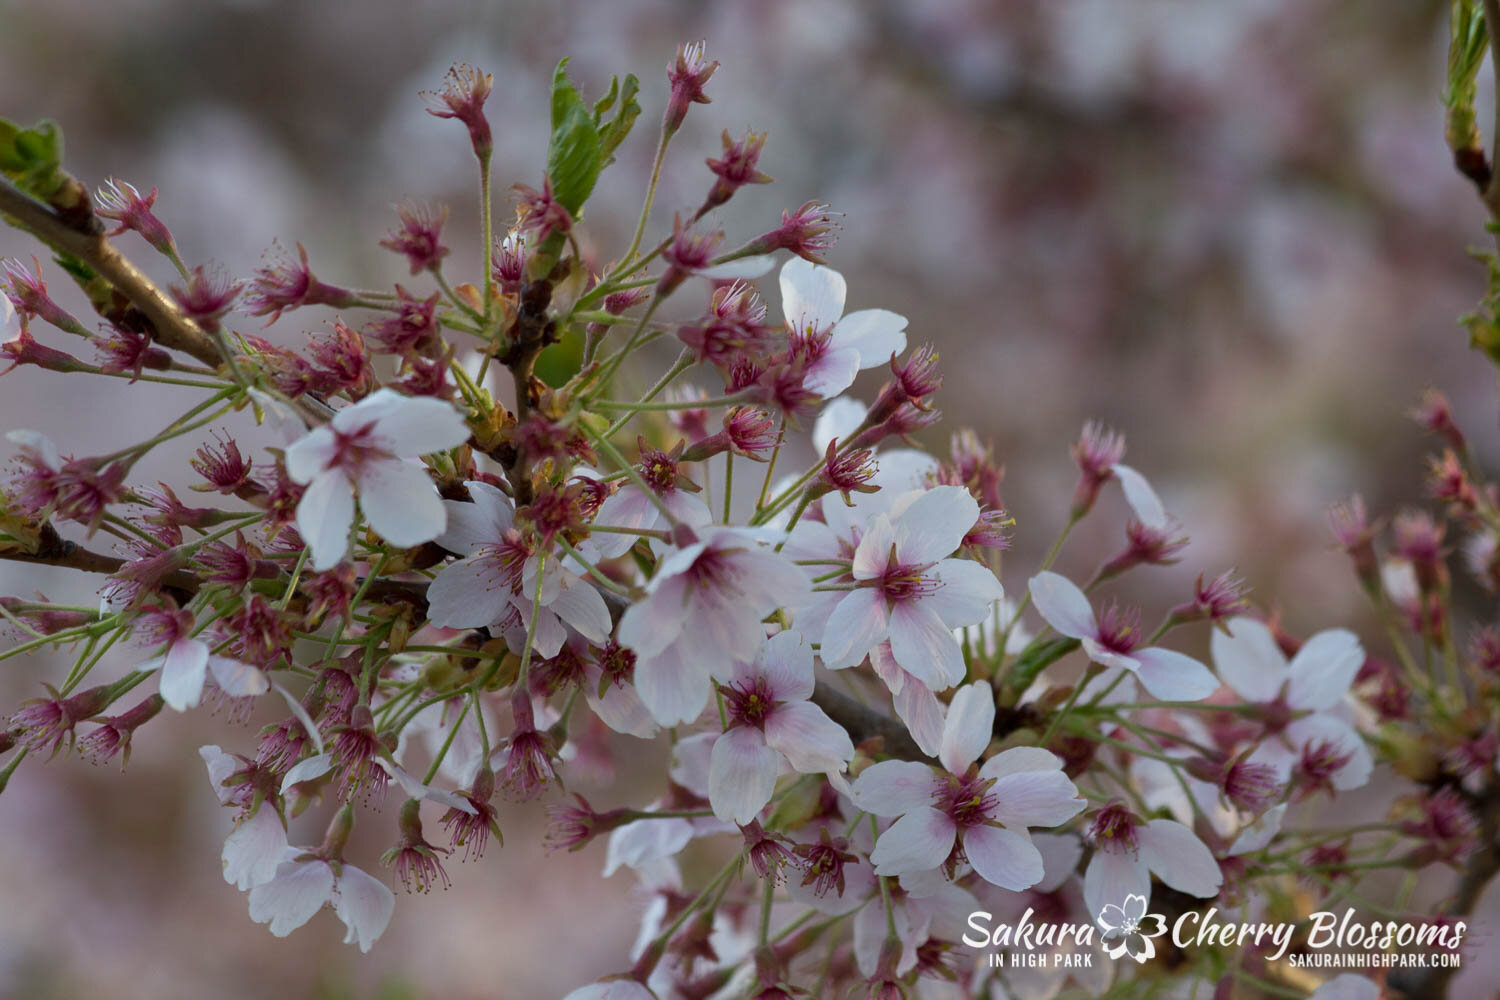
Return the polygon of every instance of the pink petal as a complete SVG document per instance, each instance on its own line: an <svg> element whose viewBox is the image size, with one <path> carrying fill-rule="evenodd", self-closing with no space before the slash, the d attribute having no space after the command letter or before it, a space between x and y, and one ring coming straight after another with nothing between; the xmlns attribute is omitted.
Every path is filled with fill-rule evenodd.
<svg viewBox="0 0 1500 1000"><path fill-rule="evenodd" d="M1320 710L1331 708L1343 700L1366 657L1358 638L1350 630L1330 629L1315 634L1300 648L1291 661L1288 701L1294 708Z"/></svg>
<svg viewBox="0 0 1500 1000"><path fill-rule="evenodd" d="M927 490L914 500L896 519L896 545L902 564L917 565L935 562L949 556L958 548L966 534L979 518L980 510L977 502L965 486L938 486Z"/></svg>
<svg viewBox="0 0 1500 1000"><path fill-rule="evenodd" d="M1184 654L1161 647L1149 647L1133 651L1133 656L1138 663L1137 675L1141 682L1154 697L1167 701L1201 701L1219 688L1219 681L1202 663Z"/></svg>
<svg viewBox="0 0 1500 1000"><path fill-rule="evenodd" d="M952 850L958 830L949 816L931 807L923 807L906 814L885 831L877 841L870 857L878 875L892 876L935 869L942 864Z"/></svg>
<svg viewBox="0 0 1500 1000"><path fill-rule="evenodd" d="M941 690L963 681L966 671L962 649L953 633L925 600L896 601L890 611L889 636L892 654L901 667L932 689Z"/></svg>
<svg viewBox="0 0 1500 1000"><path fill-rule="evenodd" d="M261 670L255 667L227 657L211 655L208 660L208 665L218 686L230 697L254 697L266 693L270 687L269 680Z"/></svg>
<svg viewBox="0 0 1500 1000"><path fill-rule="evenodd" d="M999 779L1011 775L1032 772L1061 770L1063 766L1062 760L1050 752L1039 747L1021 746L1007 749L986 761L980 770L980 777L988 779Z"/></svg>
<svg viewBox="0 0 1500 1000"><path fill-rule="evenodd" d="M269 803L263 802L253 815L239 824L226 840L221 856L225 881L243 891L268 882L275 878L288 845L286 832L276 811Z"/></svg>
<svg viewBox="0 0 1500 1000"><path fill-rule="evenodd" d="M1029 591L1037 610L1054 630L1065 636L1080 639L1096 636L1098 631L1097 621L1087 598L1077 586L1061 575L1051 572L1041 572L1029 581Z"/></svg>
<svg viewBox="0 0 1500 1000"><path fill-rule="evenodd" d="M1061 825L1083 810L1086 804L1067 775L1059 770L1017 772L1000 778L992 788L992 793L998 801L991 818L1009 827L1053 827Z"/></svg>
<svg viewBox="0 0 1500 1000"><path fill-rule="evenodd" d="M961 775L980 755L992 739L995 714L994 693L988 683L976 681L958 689L951 702L944 727L938 758L951 773Z"/></svg>
<svg viewBox="0 0 1500 1000"><path fill-rule="evenodd" d="M298 503L296 514L297 528L310 550L312 567L316 572L330 569L342 560L347 550L349 534L354 514L353 486L342 472L333 470L321 474L314 479Z"/></svg>
<svg viewBox="0 0 1500 1000"><path fill-rule="evenodd" d="M179 639L171 645L162 660L162 668L159 680L159 691L164 701L175 710L182 711L197 706L201 698L209 655L209 647L203 642L193 639Z"/></svg>
<svg viewBox="0 0 1500 1000"><path fill-rule="evenodd" d="M613 627L609 610L603 599L592 585L575 577L564 581L565 585L547 605L550 610L586 638L595 643L603 643L608 637Z"/></svg>
<svg viewBox="0 0 1500 1000"><path fill-rule="evenodd" d="M992 884L1014 891L1022 891L1040 882L1045 872L1042 855L1024 834L999 827L980 825L965 829L963 836L964 851L970 863L979 875Z"/></svg>
<svg viewBox="0 0 1500 1000"><path fill-rule="evenodd" d="M660 725L671 726L693 721L701 714L708 701L710 684L707 666L699 662L689 663L684 661L673 646L654 654L637 658L635 684L642 701Z"/></svg>
<svg viewBox="0 0 1500 1000"><path fill-rule="evenodd" d="M335 913L346 924L347 932L344 943L358 943L362 953L367 953L386 928L393 913L395 904L394 893L381 882L358 868L345 863L338 879Z"/></svg>
<svg viewBox="0 0 1500 1000"><path fill-rule="evenodd" d="M644 599L633 604L622 615L617 634L618 642L643 656L652 655L675 641L682 631L684 622L690 610L687 581L682 576L675 576L664 581Z"/></svg>
<svg viewBox="0 0 1500 1000"><path fill-rule="evenodd" d="M320 860L283 862L272 880L251 889L249 897L249 915L254 922L270 924L270 932L277 937L284 937L303 925L329 901L334 888L334 876L328 864Z"/></svg>
<svg viewBox="0 0 1500 1000"><path fill-rule="evenodd" d="M964 559L943 559L929 573L942 582L937 592L925 598L922 602L937 614L949 629L977 624L987 617L993 604L1004 597L1004 590L992 571L975 561Z"/></svg>
<svg viewBox="0 0 1500 1000"><path fill-rule="evenodd" d="M931 803L938 786L938 780L929 765L910 761L889 760L877 763L863 770L852 786L852 797L856 806L862 810L883 817L890 817L913 811Z"/></svg>
<svg viewBox="0 0 1500 1000"><path fill-rule="evenodd" d="M429 615L433 625L450 628L476 628L488 626L498 620L508 603L509 591L499 580L489 557L481 555L457 561L442 569L428 586Z"/></svg>
<svg viewBox="0 0 1500 1000"><path fill-rule="evenodd" d="M1202 898L1214 897L1222 884L1222 873L1212 853L1192 831L1182 824L1172 820L1157 819L1149 821L1137 834L1140 860L1167 885L1174 889Z"/></svg>
<svg viewBox="0 0 1500 1000"><path fill-rule="evenodd" d="M435 541L443 548L461 555L467 555L477 546L497 543L503 538L505 531L513 525L513 512L508 498L495 487L483 482L466 482L466 486L473 502L443 501L447 514L446 529Z"/></svg>
<svg viewBox="0 0 1500 1000"><path fill-rule="evenodd" d="M793 769L803 773L842 772L854 755L854 747L847 732L815 705L804 700L779 705L765 722L765 739L768 744L787 758Z"/></svg>
<svg viewBox="0 0 1500 1000"><path fill-rule="evenodd" d="M1119 851L1096 849L1085 872L1084 883L1085 902L1089 913L1098 915L1106 905L1122 906L1131 894L1143 895L1149 901L1151 885L1149 871L1144 861L1128 850Z"/></svg>
<svg viewBox="0 0 1500 1000"><path fill-rule="evenodd" d="M377 461L368 463L360 470L358 481L361 507L370 526L390 544L404 548L415 546L436 539L445 530L447 511L425 467L419 463L403 461Z"/></svg>
<svg viewBox="0 0 1500 1000"><path fill-rule="evenodd" d="M766 678L772 698L779 701L803 701L812 696L815 686L812 651L799 633L789 631L779 633L765 642L757 661L756 671Z"/></svg>
<svg viewBox="0 0 1500 1000"><path fill-rule="evenodd" d="M1237 617L1226 623L1229 635L1218 629L1211 630L1211 649L1214 663L1220 677L1237 693L1249 701L1265 704L1276 699L1283 683L1290 679L1287 661L1269 630L1263 623L1247 617Z"/></svg>
<svg viewBox="0 0 1500 1000"><path fill-rule="evenodd" d="M644 492L634 484L627 484L601 504L595 518L595 523L601 526L648 529L654 526L659 517L659 513ZM638 540L638 536L626 533L604 533L600 532L590 537L604 558L613 558L623 554Z"/></svg>
<svg viewBox="0 0 1500 1000"><path fill-rule="evenodd" d="M715 816L722 821L748 825L770 800L775 787L779 758L776 752L768 747L765 735L755 728L742 726L730 729L715 742L712 752L709 779L709 797Z"/></svg>
<svg viewBox="0 0 1500 1000"><path fill-rule="evenodd" d="M846 295L846 283L839 271L798 258L794 258L783 265L779 278L783 314L787 325L793 330L800 333L810 326L817 330L829 329L842 316Z"/></svg>
<svg viewBox="0 0 1500 1000"><path fill-rule="evenodd" d="M906 675L900 691L893 695L893 707L921 751L931 756L937 755L941 742L944 719L940 703L930 689L914 678Z"/></svg>
<svg viewBox="0 0 1500 1000"><path fill-rule="evenodd" d="M889 622L884 595L871 588L859 588L846 595L830 615L824 636L831 642L820 649L820 656L828 669L838 669L859 664L875 644L886 638L889 633Z"/></svg>
<svg viewBox="0 0 1500 1000"><path fill-rule="evenodd" d="M855 551L851 565L852 575L858 580L878 579L886 573L889 563L891 549L895 542L896 530L890 519L882 514L877 514L870 519Z"/></svg>

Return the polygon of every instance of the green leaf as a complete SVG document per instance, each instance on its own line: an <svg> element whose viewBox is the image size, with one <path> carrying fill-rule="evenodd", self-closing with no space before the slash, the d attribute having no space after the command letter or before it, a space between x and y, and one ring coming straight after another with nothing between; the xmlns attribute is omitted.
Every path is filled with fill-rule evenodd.
<svg viewBox="0 0 1500 1000"><path fill-rule="evenodd" d="M30 128L25 128L7 120L0 118L0 172L23 190L45 201L50 200L68 178L61 170L62 152L62 133L53 122L43 121Z"/></svg>
<svg viewBox="0 0 1500 1000"><path fill-rule="evenodd" d="M595 185L603 163L599 132L592 113L577 90L567 78L565 57L555 71L552 98L552 133L548 151L547 173L552 185L554 197L576 218Z"/></svg>
<svg viewBox="0 0 1500 1000"><path fill-rule="evenodd" d="M639 89L638 79L632 74L627 74L622 87L617 78L612 80L611 88L607 96L595 105L595 120L600 136L602 166L607 166L614 161L613 153L627 137L642 109L636 99ZM619 110L613 119L607 123L603 120L604 113L614 106L618 92Z"/></svg>

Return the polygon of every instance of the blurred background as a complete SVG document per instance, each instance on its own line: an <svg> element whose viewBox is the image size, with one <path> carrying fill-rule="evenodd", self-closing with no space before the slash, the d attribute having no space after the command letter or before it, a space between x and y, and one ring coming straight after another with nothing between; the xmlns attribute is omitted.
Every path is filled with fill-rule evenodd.
<svg viewBox="0 0 1500 1000"><path fill-rule="evenodd" d="M850 308L884 306L909 316L912 341L937 344L947 372L935 449L963 423L979 428L1005 463L1019 566L1032 566L1062 522L1075 473L1066 450L1087 418L1101 418L1129 436L1129 463L1148 474L1194 541L1179 567L1142 578L1147 596L1176 604L1194 575L1235 566L1294 629L1368 624L1323 520L1326 505L1359 490L1377 511L1421 501L1422 435L1404 414L1426 385L1441 385L1483 457L1497 453L1493 370L1468 352L1455 318L1478 301L1484 274L1465 249L1486 239L1474 193L1449 167L1439 106L1448 4L1407 0L931 0L613 0L609 2L276 2L272 0L0 0L0 116L62 124L69 170L93 186L113 175L162 192L157 207L190 264L213 260L246 277L272 242L304 243L321 278L372 288L406 277L403 262L375 245L395 224L391 204L407 196L449 204L454 279L477 279L473 162L461 127L425 115L420 97L458 59L494 73L495 185L540 185L548 131L547 85L560 56L592 100L616 73L641 76L645 114L589 205L586 230L602 264L629 242L666 92L664 68L680 41L703 39L721 67L673 146L651 232L701 202L722 129L771 133L761 165L777 183L743 190L722 214L732 242L774 227L781 211L816 197L847 215L830 263L848 276ZM123 777L73 759L22 767L0 801L0 998L128 997L551 997L620 965L637 924L628 875L601 880L602 847L542 862L538 809L514 810L505 845L477 865L450 864L451 891L400 900L391 929L368 958L338 944L342 928L327 912L283 943L246 919L244 897L221 880L215 855L228 827L192 751L202 741L245 751L253 739L200 714L154 724ZM178 397L28 370L0 381L0 428L45 428L66 454L109 451L172 418ZM90 603L98 582L0 564L0 592ZM1117 498L1062 562L1064 571L1084 575L1124 541ZM6 709L54 676L45 657L4 662L0 690ZM140 477L187 482L181 452L151 457ZM291 313L270 336L291 345L323 319ZM26 258L38 248L6 230L0 255ZM373 867L384 831L362 848ZM854 390L870 399L879 373ZM55 292L67 282L43 261Z"/></svg>

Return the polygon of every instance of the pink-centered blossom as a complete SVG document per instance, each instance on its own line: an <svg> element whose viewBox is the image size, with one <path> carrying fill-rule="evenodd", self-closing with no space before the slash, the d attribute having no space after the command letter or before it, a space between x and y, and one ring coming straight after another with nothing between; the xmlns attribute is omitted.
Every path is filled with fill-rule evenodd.
<svg viewBox="0 0 1500 1000"><path fill-rule="evenodd" d="M193 616L188 611L169 608L148 608L137 621L136 630L145 641L166 646L161 654L141 664L138 669L149 671L160 667L159 691L167 705L180 712L199 705L207 676L211 673L219 688L232 697L258 696L269 691L269 681L264 673L255 667L231 658L212 653L209 644L193 636Z"/></svg>
<svg viewBox="0 0 1500 1000"><path fill-rule="evenodd" d="M1265 624L1245 616L1229 620L1226 630L1213 631L1212 652L1217 669L1225 682L1247 701L1262 706L1258 718L1266 732L1247 760L1272 766L1285 783L1300 760L1311 750L1325 744L1336 751L1337 766L1327 778L1335 790L1360 788L1369 780L1373 767L1370 751L1351 723L1351 718L1344 704L1350 688L1366 656L1356 635L1344 629L1327 629L1310 637L1289 662Z"/></svg>
<svg viewBox="0 0 1500 1000"><path fill-rule="evenodd" d="M1095 850L1084 875L1084 893L1090 912L1099 914L1106 905L1124 906L1128 896L1137 895L1150 900L1152 873L1170 888L1201 898L1211 898L1218 893L1223 877L1215 857L1190 828L1171 819L1142 820L1121 805L1111 804L1100 810L1094 818L1088 837Z"/></svg>
<svg viewBox="0 0 1500 1000"><path fill-rule="evenodd" d="M1050 572L1042 572L1033 577L1029 584L1031 597L1040 614L1059 634L1080 640L1085 652L1092 661L1108 668L1122 668L1134 674L1154 697L1171 701L1197 701L1206 698L1218 688L1218 681L1203 664L1185 654L1159 647L1142 646L1144 637L1139 625L1139 616L1110 605L1102 615L1096 615L1084 592L1063 576Z"/></svg>
<svg viewBox="0 0 1500 1000"><path fill-rule="evenodd" d="M753 661L765 639L763 619L775 609L800 605L808 592L807 578L787 559L763 546L752 533L726 528L701 528L697 541L666 554L646 589L646 597L626 610L618 626L618 642L636 652L635 684L642 701L662 726L694 720L708 701L711 678L727 681L733 678L734 664Z"/></svg>
<svg viewBox="0 0 1500 1000"><path fill-rule="evenodd" d="M476 480L466 483L472 502L441 501L446 510L446 528L436 539L440 546L465 557L441 570L428 589L431 622L451 628L475 628L499 624L512 633L519 627L521 643L532 619L533 602L540 598L533 648L544 658L555 656L563 646L569 626L591 642L603 643L613 626L608 609L594 587L555 562L546 564L538 590L539 557L533 546L517 529L512 501L496 487Z"/></svg>
<svg viewBox="0 0 1500 1000"><path fill-rule="evenodd" d="M795 349L806 357L803 387L825 398L832 398L847 389L859 371L888 363L891 357L905 351L907 318L883 309L867 309L844 314L847 285L839 271L798 258L788 261L782 268L779 281L785 322Z"/></svg>
<svg viewBox="0 0 1500 1000"><path fill-rule="evenodd" d="M287 847L274 877L250 889L249 910L251 919L259 923L268 923L273 936L284 937L301 926L326 905L331 905L347 929L345 943L357 943L362 951L367 953L384 931L394 910L395 894L379 880L347 862L334 865L303 848Z"/></svg>
<svg viewBox="0 0 1500 1000"><path fill-rule="evenodd" d="M899 499L891 514L876 514L870 521L850 560L853 589L834 606L823 629L820 656L831 670L859 664L875 645L889 639L892 654L901 667L936 691L963 681L967 667L953 629L981 622L1004 592L991 570L974 561L950 558L980 515L978 504L964 487L944 486Z"/></svg>
<svg viewBox="0 0 1500 1000"><path fill-rule="evenodd" d="M446 525L446 510L422 464L408 459L456 447L469 437L462 415L439 399L406 397L383 388L335 414L329 424L315 428L286 449L286 471L293 482L307 486L296 511L298 530L309 546L314 571L329 570L345 556L353 517L356 491L366 520L390 545L412 547L439 537Z"/></svg>
<svg viewBox="0 0 1500 1000"><path fill-rule="evenodd" d="M854 747L846 731L809 700L814 690L812 650L796 632L782 632L767 641L753 664L736 664L731 681L721 687L729 725L713 746L709 783L710 800L717 818L743 825L751 822L770 800L783 760L799 773L841 773L853 757Z"/></svg>
<svg viewBox="0 0 1500 1000"><path fill-rule="evenodd" d="M992 691L986 683L976 682L960 689L954 696L944 728L939 757L945 772L919 762L893 760L880 762L863 771L852 786L854 802L860 808L881 817L901 817L880 836L871 855L877 874L889 876L925 872L966 860L984 880L1017 892L1037 884L1044 875L1043 858L1030 840L1028 828L1059 826L1081 811L1085 804L1056 756L1038 747L1013 747L989 759L976 771L972 767L992 739L995 711Z"/></svg>

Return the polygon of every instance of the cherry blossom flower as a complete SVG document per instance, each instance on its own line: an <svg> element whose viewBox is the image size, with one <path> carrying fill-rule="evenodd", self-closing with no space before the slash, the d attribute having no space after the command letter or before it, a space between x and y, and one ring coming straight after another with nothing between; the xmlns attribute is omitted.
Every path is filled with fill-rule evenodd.
<svg viewBox="0 0 1500 1000"><path fill-rule="evenodd" d="M1187 826L1170 819L1143 821L1119 804L1112 804L1100 810L1095 817L1088 836L1095 849L1084 875L1084 894L1090 912L1097 914L1107 905L1124 906L1129 896L1136 895L1150 901L1152 873L1171 888L1203 899L1216 896L1224 878L1212 853Z"/></svg>
<svg viewBox="0 0 1500 1000"><path fill-rule="evenodd" d="M709 797L717 818L747 825L769 801L783 760L800 773L842 772L852 758L855 750L846 731L808 700L814 689L812 652L798 633L783 631L766 642L753 665L735 665L733 679L722 690L730 725L714 744L710 774Z"/></svg>
<svg viewBox="0 0 1500 1000"><path fill-rule="evenodd" d="M1105 667L1122 668L1134 674L1154 697L1170 701L1197 701L1206 698L1218 688L1218 681L1204 665L1187 655L1160 647L1141 647L1142 635L1137 617L1111 605L1102 616L1096 616L1086 596L1075 584L1055 572L1041 572L1031 579L1029 586L1032 599L1044 619L1062 635L1080 640L1084 650L1091 660Z"/></svg>
<svg viewBox="0 0 1500 1000"><path fill-rule="evenodd" d="M297 528L311 550L314 571L329 570L345 556L357 489L366 520L388 542L399 547L411 547L438 538L446 526L446 511L422 465L405 459L453 448L469 437L461 415L448 404L432 398L407 397L383 388L335 414L328 425L317 427L286 449L286 469L292 481L307 487L297 507Z"/></svg>
<svg viewBox="0 0 1500 1000"><path fill-rule="evenodd" d="M616 633L620 643L636 652L635 684L642 701L662 726L694 720L708 702L710 676L725 681L732 679L733 664L752 661L766 638L762 620L775 609L799 605L809 590L806 578L790 561L760 545L752 533L730 528L700 529L699 540L669 553L662 560L648 585L645 598L625 610Z"/></svg>
<svg viewBox="0 0 1500 1000"><path fill-rule="evenodd" d="M1267 626L1252 618L1238 617L1227 622L1227 631L1215 630L1212 639L1213 660L1223 679L1243 698L1262 707L1259 719L1267 732L1247 760L1272 766L1283 783L1288 780L1297 761L1311 748L1323 743L1336 748L1342 762L1328 778L1335 789L1347 790L1363 786L1369 779L1374 765L1365 741L1355 731L1343 703L1366 656L1356 635L1344 629L1329 629L1309 637L1289 663Z"/></svg>
<svg viewBox="0 0 1500 1000"><path fill-rule="evenodd" d="M956 692L944 728L939 757L947 774L918 762L892 760L878 763L865 770L852 785L855 805L880 817L901 817L880 836L871 855L877 874L890 876L929 871L965 858L984 880L1015 892L1036 885L1044 874L1042 857L1028 837L1029 826L1056 827L1081 811L1085 804L1056 756L1038 747L1013 747L988 760L976 772L970 768L991 740L995 711L992 691L986 683L974 682Z"/></svg>
<svg viewBox="0 0 1500 1000"><path fill-rule="evenodd" d="M803 387L827 399L838 395L852 383L858 371L886 364L892 356L905 351L907 318L883 309L865 309L844 315L847 282L838 271L797 258L784 264L779 276L783 315L795 345L808 359Z"/></svg>
<svg viewBox="0 0 1500 1000"><path fill-rule="evenodd" d="M137 621L137 631L148 642L167 645L164 652L140 665L139 669L147 671L160 668L160 693L164 701L179 713L199 704L207 676L210 672L220 689L232 697L258 696L269 691L269 681L261 670L237 660L212 653L209 644L193 637L193 616L187 611L161 607L147 609Z"/></svg>
<svg viewBox="0 0 1500 1000"><path fill-rule="evenodd" d="M952 629L980 622L1004 593L993 573L977 562L950 558L979 516L978 502L962 487L944 486L901 499L892 515L879 514L872 518L852 557L853 590L843 597L827 617L819 655L831 670L858 664L876 644L889 639L896 663L936 691L963 681L966 669L961 648Z"/></svg>
<svg viewBox="0 0 1500 1000"><path fill-rule="evenodd" d="M503 492L487 483L472 481L465 484L472 502L441 501L446 511L446 527L435 539L440 546L465 557L443 569L429 587L430 620L437 625L454 628L475 628L508 623L508 638L520 638L515 648L521 648L538 593L538 557L531 543L517 530L513 505ZM543 658L556 656L566 638L565 624L595 644L604 642L613 626L608 609L594 587L556 562L541 569L540 601L533 647Z"/></svg>
<svg viewBox="0 0 1500 1000"><path fill-rule="evenodd" d="M347 862L340 862L336 866L304 848L288 846L273 878L252 888L249 897L249 914L256 923L268 923L273 936L284 937L304 924L325 905L331 905L347 929L345 943L357 943L362 952L368 952L387 927L395 905L394 893L379 880Z"/></svg>

